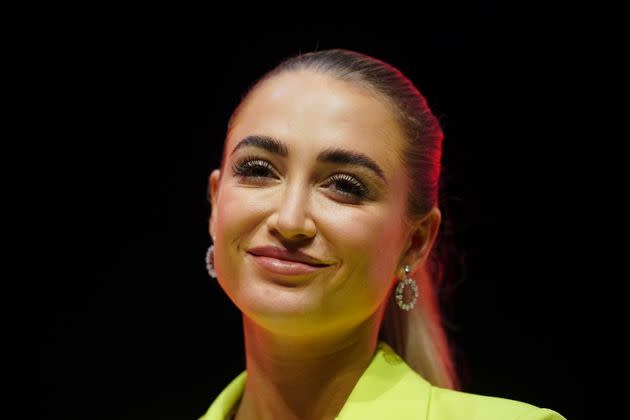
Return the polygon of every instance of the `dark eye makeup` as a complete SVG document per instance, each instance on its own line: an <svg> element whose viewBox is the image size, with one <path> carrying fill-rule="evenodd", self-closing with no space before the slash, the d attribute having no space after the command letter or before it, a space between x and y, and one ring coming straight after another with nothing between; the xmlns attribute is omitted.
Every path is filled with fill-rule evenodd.
<svg viewBox="0 0 630 420"><path fill-rule="evenodd" d="M265 178L272 174L273 174L273 166L268 161L254 157L247 157L239 161L233 163L232 168L234 176L253 178Z"/></svg>
<svg viewBox="0 0 630 420"><path fill-rule="evenodd" d="M246 179L250 182L258 183L265 182L265 178L276 177L273 165L266 160L256 156L246 156L232 163L233 176ZM347 199L354 200L363 200L369 197L369 191L365 184L351 174L345 173L335 173L328 178L325 182L323 186L328 187L332 186L331 190L337 194Z"/></svg>

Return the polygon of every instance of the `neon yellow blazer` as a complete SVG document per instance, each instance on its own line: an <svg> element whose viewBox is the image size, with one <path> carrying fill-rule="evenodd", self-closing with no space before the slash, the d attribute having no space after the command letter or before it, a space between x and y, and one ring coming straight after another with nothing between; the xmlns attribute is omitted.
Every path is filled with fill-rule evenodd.
<svg viewBox="0 0 630 420"><path fill-rule="evenodd" d="M566 420L563 416L552 410L541 408L522 402L503 398L479 395L437 387L430 384L403 361L386 342L380 341L374 356L367 368L359 379L338 415L336 420L358 420L381 419L409 420L413 419L438 420ZM243 394L247 375L245 370L233 380L217 397L206 412L199 420L226 420Z"/></svg>

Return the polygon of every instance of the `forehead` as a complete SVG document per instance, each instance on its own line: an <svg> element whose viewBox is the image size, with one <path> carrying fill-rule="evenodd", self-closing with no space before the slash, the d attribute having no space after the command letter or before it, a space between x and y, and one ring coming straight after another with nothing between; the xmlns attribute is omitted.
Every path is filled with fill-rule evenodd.
<svg viewBox="0 0 630 420"><path fill-rule="evenodd" d="M228 137L227 150L231 151L241 139L249 135L265 135L274 137L286 143L290 152L294 149L304 152L310 149L316 150L328 147L340 147L362 152L372 157L387 168L397 168L403 141L402 132L390 105L370 92L354 84L336 79L330 76L307 71L283 73L262 83L250 94L233 123Z"/></svg>

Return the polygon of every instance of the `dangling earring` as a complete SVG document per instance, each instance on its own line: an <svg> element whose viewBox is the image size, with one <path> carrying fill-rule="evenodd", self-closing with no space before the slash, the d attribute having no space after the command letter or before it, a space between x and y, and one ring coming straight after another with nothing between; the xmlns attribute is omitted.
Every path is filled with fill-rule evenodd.
<svg viewBox="0 0 630 420"><path fill-rule="evenodd" d="M401 280L396 287L395 294L396 302L401 309L407 311L413 308L419 295L417 286L415 280L409 277L410 269L409 265L404 265L405 278ZM411 301L407 303L403 303L403 293L406 286L410 286L413 296Z"/></svg>
<svg viewBox="0 0 630 420"><path fill-rule="evenodd" d="M216 273L214 265L214 246L215 245L211 244L208 249L205 257L206 267L208 273L212 278L216 278ZM215 239L215 237L213 237L213 242Z"/></svg>

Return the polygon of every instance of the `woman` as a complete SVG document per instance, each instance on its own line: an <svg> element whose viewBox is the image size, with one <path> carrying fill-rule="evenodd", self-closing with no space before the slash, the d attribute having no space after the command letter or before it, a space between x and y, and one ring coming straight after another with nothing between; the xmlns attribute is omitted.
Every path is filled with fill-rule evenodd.
<svg viewBox="0 0 630 420"><path fill-rule="evenodd" d="M485 419L563 419L558 413L517 401L460 392L432 287L430 256L442 218L437 202L443 132L421 94L405 76L388 64L368 56L347 50L327 50L289 58L259 80L242 100L229 121L222 163L208 178L212 209L209 228L213 242L207 257L208 269L243 315L247 368L216 398L202 419Z"/></svg>

